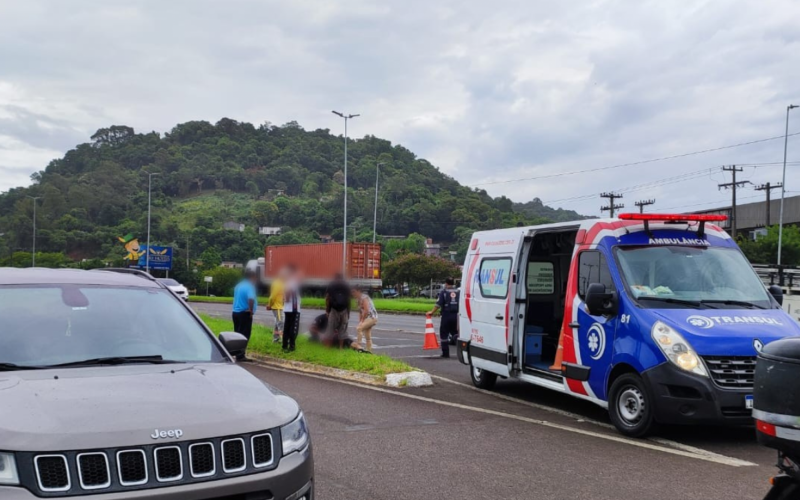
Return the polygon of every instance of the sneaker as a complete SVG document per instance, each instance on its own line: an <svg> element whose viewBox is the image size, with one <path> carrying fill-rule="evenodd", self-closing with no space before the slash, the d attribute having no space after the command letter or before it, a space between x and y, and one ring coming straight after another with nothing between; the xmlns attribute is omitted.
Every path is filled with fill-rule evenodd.
<svg viewBox="0 0 800 500"><path fill-rule="evenodd" d="M441 353L440 358L450 358L449 354L442 354Z"/></svg>

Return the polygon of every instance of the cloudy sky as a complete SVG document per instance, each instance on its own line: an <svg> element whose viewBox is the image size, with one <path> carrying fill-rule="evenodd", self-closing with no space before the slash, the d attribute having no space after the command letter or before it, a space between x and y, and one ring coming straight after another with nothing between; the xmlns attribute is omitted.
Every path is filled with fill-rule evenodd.
<svg viewBox="0 0 800 500"><path fill-rule="evenodd" d="M535 198L592 215L599 214L601 191L622 190L627 209L640 199L655 198L657 209L701 208L722 205L730 193L717 191L717 183L730 181L718 168L725 164L746 165L740 177L756 183L780 181L783 138L696 155L577 174L571 172L604 168L776 137L784 133L786 105L800 101L800 2L791 0L725 1L678 1L402 0L212 0L96 1L0 0L0 191L29 183L29 175L106 125L123 123L141 131L167 131L178 122L201 119L214 122L224 116L255 123L297 121L307 129L343 127L330 109L363 114L351 123L351 136L373 134L404 145L465 184L522 202ZM800 193L800 135L789 138L788 190ZM738 195L742 202L761 199L762 194L747 188ZM797 109L789 133L800 132L800 113Z"/></svg>

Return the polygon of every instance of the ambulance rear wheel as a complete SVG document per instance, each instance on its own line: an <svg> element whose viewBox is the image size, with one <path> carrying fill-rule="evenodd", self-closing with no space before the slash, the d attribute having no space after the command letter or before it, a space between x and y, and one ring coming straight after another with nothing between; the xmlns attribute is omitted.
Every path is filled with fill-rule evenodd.
<svg viewBox="0 0 800 500"><path fill-rule="evenodd" d="M654 429L655 423L653 406L649 391L641 377L633 373L627 373L617 378L611 386L609 401L608 400L610 419L615 426L622 434L632 437L643 437L651 433Z"/></svg>
<svg viewBox="0 0 800 500"><path fill-rule="evenodd" d="M497 379L497 375L493 373L485 371L470 364L470 369L472 381L475 386L479 388L489 390L493 388Z"/></svg>

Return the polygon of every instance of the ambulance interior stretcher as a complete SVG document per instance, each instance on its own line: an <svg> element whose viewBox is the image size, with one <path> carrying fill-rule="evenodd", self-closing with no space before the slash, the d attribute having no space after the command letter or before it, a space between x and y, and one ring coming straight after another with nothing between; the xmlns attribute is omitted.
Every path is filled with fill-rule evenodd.
<svg viewBox="0 0 800 500"><path fill-rule="evenodd" d="M522 367L526 372L546 373L560 378L560 372L549 370L555 358L564 317L567 284L578 228L564 228L554 231L540 232L525 240L524 249L527 253L526 266L520 270L521 276L519 283L525 283L523 298L518 295L518 303L525 303L517 310L525 315L524 320L519 323L525 326L522 333Z"/></svg>

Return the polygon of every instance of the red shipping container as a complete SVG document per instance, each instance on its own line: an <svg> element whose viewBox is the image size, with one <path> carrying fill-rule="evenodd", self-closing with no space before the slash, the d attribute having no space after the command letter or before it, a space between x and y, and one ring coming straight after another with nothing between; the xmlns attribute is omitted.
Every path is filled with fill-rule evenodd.
<svg viewBox="0 0 800 500"><path fill-rule="evenodd" d="M334 275L342 270L342 257L343 245L339 243L326 243L324 244L312 244L269 246L265 247L265 256L264 273L268 280L276 276L281 269L290 264L296 266L302 274L304 282L309 285L323 285L330 281ZM371 287L381 287L381 244L364 243L347 243L347 253L348 251L346 278L352 282Z"/></svg>

